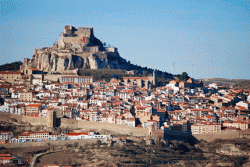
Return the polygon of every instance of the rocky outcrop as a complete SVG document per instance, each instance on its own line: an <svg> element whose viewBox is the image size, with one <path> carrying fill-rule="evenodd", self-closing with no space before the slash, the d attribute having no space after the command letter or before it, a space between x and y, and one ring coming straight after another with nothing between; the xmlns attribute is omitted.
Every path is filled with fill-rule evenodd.
<svg viewBox="0 0 250 167"><path fill-rule="evenodd" d="M107 68L118 69L126 69L126 68L128 64L126 60L122 59L119 55L114 57L113 55L109 55L109 53L108 52L101 55L97 53L88 53L83 56L71 53L61 56L61 55L50 52L48 52L47 49L43 51L39 50L41 51L33 56L31 60L28 60L26 65L29 67L35 68L48 72L56 72L61 73L64 71L69 70L80 69L78 70L85 69L103 69Z"/></svg>
<svg viewBox="0 0 250 167"><path fill-rule="evenodd" d="M104 47L101 41L95 37L93 32L93 28L80 27L77 29L72 26L65 26L64 33L60 34L58 42L52 45L52 47L48 47L40 49L35 49L35 52L31 59L24 59L24 66L29 67L36 68L42 70L46 72L50 72L63 73L64 71L88 69L102 69L106 68L119 69L126 69L131 65L126 60L120 57L117 48L111 47Z"/></svg>

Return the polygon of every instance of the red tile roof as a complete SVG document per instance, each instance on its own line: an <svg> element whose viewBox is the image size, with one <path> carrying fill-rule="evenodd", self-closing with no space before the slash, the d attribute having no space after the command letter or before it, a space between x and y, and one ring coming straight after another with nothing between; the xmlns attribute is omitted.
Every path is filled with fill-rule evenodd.
<svg viewBox="0 0 250 167"><path fill-rule="evenodd" d="M21 74L21 72L17 71L1 71L0 74Z"/></svg>
<svg viewBox="0 0 250 167"><path fill-rule="evenodd" d="M16 158L14 157L0 157L0 160L10 160Z"/></svg>
<svg viewBox="0 0 250 167"><path fill-rule="evenodd" d="M10 157L12 155L10 154L0 154L0 157Z"/></svg>
<svg viewBox="0 0 250 167"><path fill-rule="evenodd" d="M42 105L40 104L29 104L25 107L40 107Z"/></svg>
<svg viewBox="0 0 250 167"><path fill-rule="evenodd" d="M35 68L27 68L33 71L42 71L42 70Z"/></svg>
<svg viewBox="0 0 250 167"><path fill-rule="evenodd" d="M71 132L67 135L72 136L84 135L88 135L88 132Z"/></svg>

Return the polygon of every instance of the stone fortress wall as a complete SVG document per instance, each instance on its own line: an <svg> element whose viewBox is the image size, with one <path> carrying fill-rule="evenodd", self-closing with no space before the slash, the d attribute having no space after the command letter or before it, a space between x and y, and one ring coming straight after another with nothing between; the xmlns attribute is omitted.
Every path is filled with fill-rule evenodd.
<svg viewBox="0 0 250 167"><path fill-rule="evenodd" d="M232 130L232 131L216 132L212 133L200 134L193 134L193 135L196 139L200 140L202 139L208 141L206 142L211 142L215 140L216 139L234 139L242 137L240 136L240 132L242 131L238 130Z"/></svg>
<svg viewBox="0 0 250 167"><path fill-rule="evenodd" d="M63 40L63 42L68 43L82 43L81 37L64 37Z"/></svg>
<svg viewBox="0 0 250 167"><path fill-rule="evenodd" d="M148 128L144 128L130 127L116 124L112 124L100 122L84 121L69 119L65 118L61 118L60 125L60 127L65 128L74 128L76 129L81 128L85 130L98 130L96 131L107 130L112 131L116 133L125 134L130 134L134 136L145 136L149 135L149 130ZM32 125L38 126L40 125L47 126L48 124L48 120L47 118L33 117L22 115L13 114L3 113L8 119L14 118L25 123L29 123Z"/></svg>
<svg viewBox="0 0 250 167"><path fill-rule="evenodd" d="M61 36L58 41L58 46L60 47L64 47L65 45L65 43L74 43L79 44L83 46L84 45L90 44L94 37L93 32L93 28L84 27L80 27L77 29L76 29L72 26L65 26L64 31L64 32Z"/></svg>
<svg viewBox="0 0 250 167"><path fill-rule="evenodd" d="M22 115L14 114L9 114L7 112L5 116L9 117L9 119L14 118L24 123L30 123L32 125L37 126L44 125L42 126L47 126L47 119L45 118L38 117L34 117Z"/></svg>
<svg viewBox="0 0 250 167"><path fill-rule="evenodd" d="M193 137L198 140L199 140L203 139L209 142L213 141L216 139L234 139L241 138L240 134L241 132L242 131L236 130L221 132L202 134L197 134L191 135L168 131L164 131L161 129L142 128L123 126L124 125L113 124L98 122L86 121L82 121L64 118L61 118L60 127L65 128L74 128L76 129L81 128L86 131L91 130L101 131L104 130L110 131L116 133L127 135L130 135L138 137L148 136L157 137L163 137L164 135L164 138L172 140L180 138L181 140L188 141L189 137ZM5 113L1 113L1 117L2 116L6 117L9 121L12 118L14 118L25 123L30 123L30 125L39 126L44 125L42 126L47 126L48 124L48 118L33 117L21 115Z"/></svg>
<svg viewBox="0 0 250 167"><path fill-rule="evenodd" d="M130 127L116 124L112 124L100 122L81 121L64 118L61 118L61 123L60 127L66 128L69 127L80 128L88 130L94 129L97 130L107 130L122 134L130 134L134 136L145 136L149 135L149 130L148 128L144 128Z"/></svg>
<svg viewBox="0 0 250 167"><path fill-rule="evenodd" d="M93 28L85 27L80 27L76 30L78 31L75 31L75 34L80 35L84 35L82 36L86 37L90 38L93 34Z"/></svg>

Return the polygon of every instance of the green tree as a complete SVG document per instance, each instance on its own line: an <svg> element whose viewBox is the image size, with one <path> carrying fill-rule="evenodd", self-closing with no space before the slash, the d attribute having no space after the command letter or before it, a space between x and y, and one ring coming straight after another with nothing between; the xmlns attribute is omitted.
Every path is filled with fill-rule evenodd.
<svg viewBox="0 0 250 167"><path fill-rule="evenodd" d="M190 78L186 72L183 72L181 75L181 79L182 81L186 81Z"/></svg>
<svg viewBox="0 0 250 167"><path fill-rule="evenodd" d="M179 81L186 81L190 78L186 72L183 72L180 76L180 74L175 75L176 79L177 77Z"/></svg>

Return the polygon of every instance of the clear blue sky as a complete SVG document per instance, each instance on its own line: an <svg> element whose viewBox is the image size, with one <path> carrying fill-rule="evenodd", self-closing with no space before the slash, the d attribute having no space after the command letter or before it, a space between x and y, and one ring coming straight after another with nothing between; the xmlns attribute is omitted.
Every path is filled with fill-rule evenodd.
<svg viewBox="0 0 250 167"><path fill-rule="evenodd" d="M57 40L58 36L63 30L64 25L72 25L76 27L93 27L95 35L100 40L118 48L120 55L135 64L149 67L173 73L181 73L185 70L191 77L193 72L193 78L209 78L213 77L222 78L229 78L242 79L250 79L250 5L249 0L147 0L136 1L98 0L1 0L0 35L0 64L21 60L25 57L31 58L35 48L51 46Z"/></svg>

